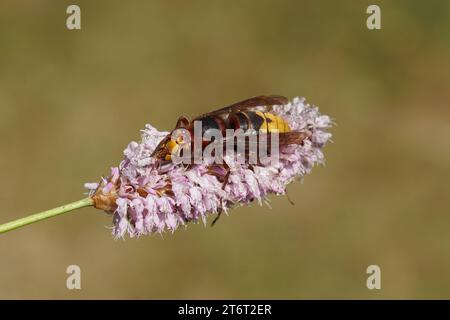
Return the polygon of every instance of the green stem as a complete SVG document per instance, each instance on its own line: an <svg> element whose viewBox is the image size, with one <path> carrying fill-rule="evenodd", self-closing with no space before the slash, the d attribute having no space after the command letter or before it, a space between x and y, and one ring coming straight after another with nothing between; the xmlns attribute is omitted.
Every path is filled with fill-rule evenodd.
<svg viewBox="0 0 450 320"><path fill-rule="evenodd" d="M0 225L0 234L9 231L16 229L20 227L34 223L42 220L62 214L70 211L84 207L91 206L93 205L93 200L90 198L87 198L77 201L55 208L45 211L41 212L13 221Z"/></svg>

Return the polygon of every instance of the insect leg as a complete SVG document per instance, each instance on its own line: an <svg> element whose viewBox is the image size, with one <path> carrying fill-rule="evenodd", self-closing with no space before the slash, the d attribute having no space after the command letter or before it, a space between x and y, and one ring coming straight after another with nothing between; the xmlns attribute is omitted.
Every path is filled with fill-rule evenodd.
<svg viewBox="0 0 450 320"><path fill-rule="evenodd" d="M286 196L291 205L295 205L295 204L291 198L290 197L287 190L286 191Z"/></svg>
<svg viewBox="0 0 450 320"><path fill-rule="evenodd" d="M227 167L227 169L225 170L227 170L226 174L224 178L224 180L222 184L222 189L224 189L227 184L229 180L229 178L231 171L229 167Z"/></svg>
<svg viewBox="0 0 450 320"><path fill-rule="evenodd" d="M220 217L222 213L222 209L219 209L219 210L216 217L211 224L211 227L213 227Z"/></svg>

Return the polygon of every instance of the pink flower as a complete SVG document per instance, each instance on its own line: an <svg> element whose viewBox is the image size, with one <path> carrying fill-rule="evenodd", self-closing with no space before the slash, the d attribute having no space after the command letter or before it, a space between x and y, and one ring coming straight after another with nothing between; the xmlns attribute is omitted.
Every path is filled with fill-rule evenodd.
<svg viewBox="0 0 450 320"><path fill-rule="evenodd" d="M318 108L305 104L305 98L295 98L286 105L274 106L272 112L282 117L289 125L292 131L308 132L312 134L300 145L283 146L280 151L280 159L277 165L256 165L240 164L231 159L225 158L230 171L228 176L223 166L217 166L212 169L204 164L187 167L172 164L164 168L158 167L152 154L160 141L167 136L168 132L161 132L148 124L142 132L141 143L131 142L124 151L124 159L119 166L112 168L110 176L99 183L90 183L85 185L93 199L96 207L113 214L113 235L118 238L128 233L131 237L160 232L167 230L174 231L181 225L191 222L206 221L208 215L223 212L236 205L248 204L256 200L261 203L270 192L279 195L285 194L287 184L311 172L313 165L324 163L323 147L332 135L327 131L332 124L329 117L318 112Z"/></svg>

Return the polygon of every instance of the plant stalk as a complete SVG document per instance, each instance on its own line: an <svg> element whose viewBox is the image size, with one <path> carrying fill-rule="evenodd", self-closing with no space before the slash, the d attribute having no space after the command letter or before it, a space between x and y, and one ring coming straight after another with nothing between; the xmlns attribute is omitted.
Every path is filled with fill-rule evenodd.
<svg viewBox="0 0 450 320"><path fill-rule="evenodd" d="M94 204L93 200L89 197L84 199L83 199L67 204L45 211L41 212L19 219L5 223L0 225L0 234L34 223L43 220L62 214L84 207L91 206Z"/></svg>

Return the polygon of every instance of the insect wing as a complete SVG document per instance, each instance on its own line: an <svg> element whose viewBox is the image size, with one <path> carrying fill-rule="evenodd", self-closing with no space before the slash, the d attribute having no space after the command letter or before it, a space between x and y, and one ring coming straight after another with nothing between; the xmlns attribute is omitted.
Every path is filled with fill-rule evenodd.
<svg viewBox="0 0 450 320"><path fill-rule="evenodd" d="M223 108L196 117L193 121L212 116L226 116L231 113L239 111L267 111L268 107L275 105L282 105L288 103L288 98L281 96L274 95L272 96L259 96L251 98L244 100Z"/></svg>

